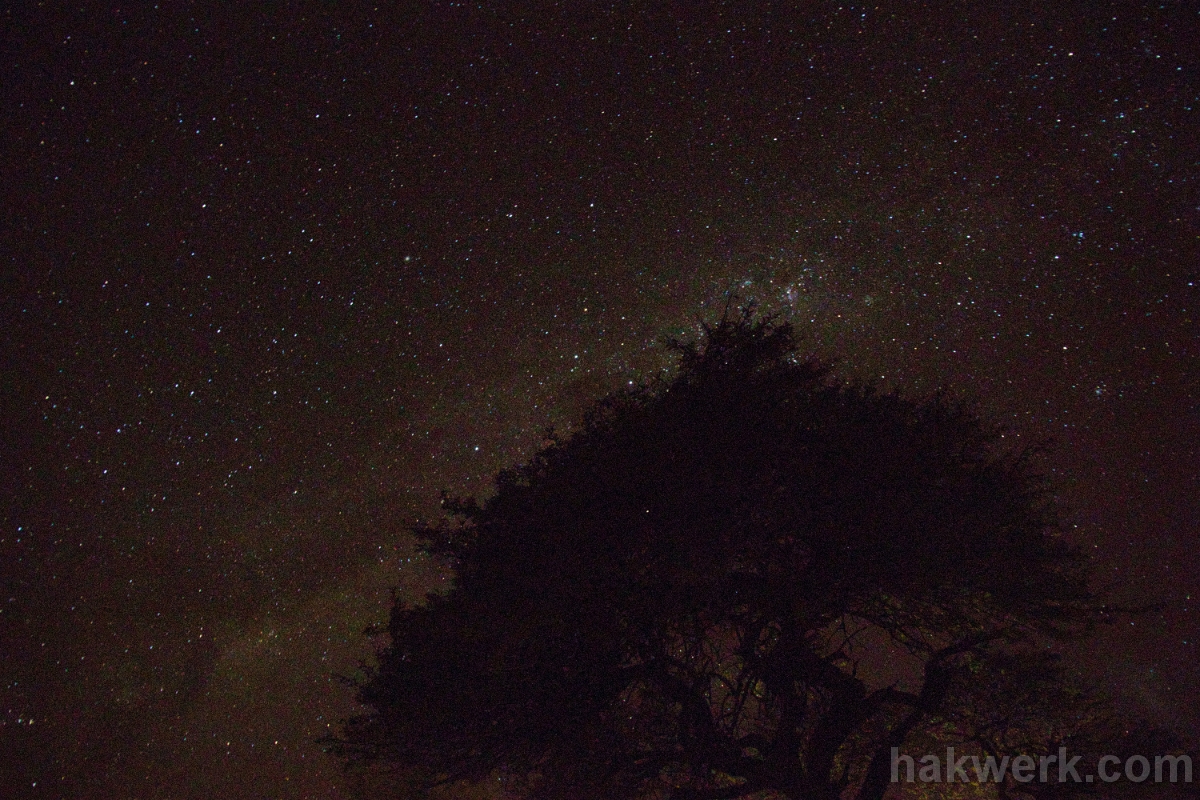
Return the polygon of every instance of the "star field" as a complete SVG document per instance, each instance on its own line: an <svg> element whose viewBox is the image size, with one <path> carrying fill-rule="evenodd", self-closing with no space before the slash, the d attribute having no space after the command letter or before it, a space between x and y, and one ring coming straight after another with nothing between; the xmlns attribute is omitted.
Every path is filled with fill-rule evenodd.
<svg viewBox="0 0 1200 800"><path fill-rule="evenodd" d="M2 294L4 385L0 726L4 783L27 797L349 797L335 765L312 741L354 708L337 680L371 652L362 628L385 617L391 586L416 597L448 580L413 553L405 527L436 513L438 493L483 494L496 471L530 456L551 426L566 431L595 398L670 366L663 338L692 335L734 292L794 321L807 347L839 362L839 374L915 394L948 387L1024 438L1054 437L1047 463L1073 510L1076 540L1094 553L1098 580L1126 600L1161 599L1164 608L1108 630L1076 659L1080 673L1156 720L1198 732L1195 594L1200 593L1200 397L1196 313L1200 298L1200 16L1190 3L1091 4L1030 8L910 5L487 6L433 3L401 8L298 6L279 13L218 7L17 6L4 10Z"/></svg>

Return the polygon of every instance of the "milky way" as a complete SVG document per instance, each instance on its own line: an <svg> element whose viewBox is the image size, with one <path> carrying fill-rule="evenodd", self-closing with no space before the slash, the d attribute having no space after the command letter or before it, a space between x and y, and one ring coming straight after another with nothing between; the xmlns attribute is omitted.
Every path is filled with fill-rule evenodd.
<svg viewBox="0 0 1200 800"><path fill-rule="evenodd" d="M944 387L971 400L1018 439L1054 438L1046 464L1073 510L1073 538L1095 556L1098 582L1128 601L1162 600L1163 610L1122 622L1076 659L1079 671L1154 720L1197 730L1194 593L1200 592L1198 343L1200 23L1187 3L879 10L874 7L707 4L692 7L480 8L437 2L394 11L316 5L282 12L95 7L68 12L26 6L6 10L2 110L4 403L0 740L5 785L32 797L343 797L336 766L313 741L354 708L338 681L372 651L361 630L386 616L389 587L416 598L448 580L412 551L406 527L437 513L437 493L484 494L495 471L529 457L551 427L568 431L593 399L670 367L665 337L690 337L736 293L795 322L806 349L839 362L838 374L915 395Z"/></svg>

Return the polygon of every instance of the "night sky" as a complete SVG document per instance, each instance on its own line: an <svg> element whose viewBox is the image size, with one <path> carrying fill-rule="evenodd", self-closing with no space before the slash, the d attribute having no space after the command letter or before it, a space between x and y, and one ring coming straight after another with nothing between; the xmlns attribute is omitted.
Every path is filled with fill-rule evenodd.
<svg viewBox="0 0 1200 800"><path fill-rule="evenodd" d="M0 779L10 797L340 797L338 767L312 741L354 710L349 691L332 678L372 652L362 628L386 618L391 586L414 598L448 580L413 553L406 526L437 514L437 493L482 494L497 470L530 457L551 425L566 432L593 399L670 365L663 337L691 335L736 292L793 321L811 352L840 360L839 375L916 395L943 387L973 400L1016 439L1055 438L1048 462L1072 511L1072 537L1095 558L1097 582L1127 601L1161 600L1164 609L1114 626L1073 656L1078 671L1153 720L1200 732L1199 620L1191 596L1200 593L1200 345L1200 17L1195 3L887 5L781 4L411 4L399 9L325 4L240 12L234 4L53 7L28 1L2 10L0 94L3 411L0 553Z"/></svg>

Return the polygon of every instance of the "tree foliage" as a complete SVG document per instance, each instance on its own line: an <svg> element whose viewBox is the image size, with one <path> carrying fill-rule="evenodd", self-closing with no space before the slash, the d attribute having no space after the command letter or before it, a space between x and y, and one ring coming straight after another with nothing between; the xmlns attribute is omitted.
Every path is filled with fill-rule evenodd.
<svg viewBox="0 0 1200 800"><path fill-rule="evenodd" d="M373 763L398 769L412 788L489 779L524 797L881 798L889 786L891 748L952 741L984 754L1051 746L1104 714L1064 682L1061 668L1043 647L1048 638L1080 634L1104 614L1089 591L1083 560L1063 538L1058 513L1030 449L1017 449L963 405L939 395L917 401L833 381L829 366L797 356L792 327L746 310L726 315L693 343L673 343L681 361L677 375L600 401L574 436L554 440L527 464L499 474L496 493L484 502L450 501L454 520L417 531L430 553L447 559L457 578L451 590L415 607L396 603L387 629L391 640L358 690L370 713L350 721L332 748L352 763Z"/></svg>

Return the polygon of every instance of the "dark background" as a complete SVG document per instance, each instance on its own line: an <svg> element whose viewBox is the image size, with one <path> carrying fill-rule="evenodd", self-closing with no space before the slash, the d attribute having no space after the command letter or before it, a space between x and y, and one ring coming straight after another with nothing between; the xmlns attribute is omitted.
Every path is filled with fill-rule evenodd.
<svg viewBox="0 0 1200 800"><path fill-rule="evenodd" d="M1109 4L543 4L281 5L250 12L230 5L7 5L2 13L2 136L3 528L0 532L0 767L7 797L339 797L337 768L312 741L354 708L333 676L371 652L360 630L386 616L389 586L416 596L444 580L412 553L405 526L436 513L437 492L484 493L495 470L529 457L551 424L567 431L591 399L670 364L661 338L694 333L733 289L794 321L812 352L841 359L840 374L916 394L947 386L1028 440L1051 434L1058 444L1048 463L1073 511L1073 534L1119 599L1161 599L1165 609L1115 626L1074 656L1079 671L1155 721L1198 732L1195 593L1200 591L1200 419L1196 314L1200 257L1200 21L1195 3Z"/></svg>

